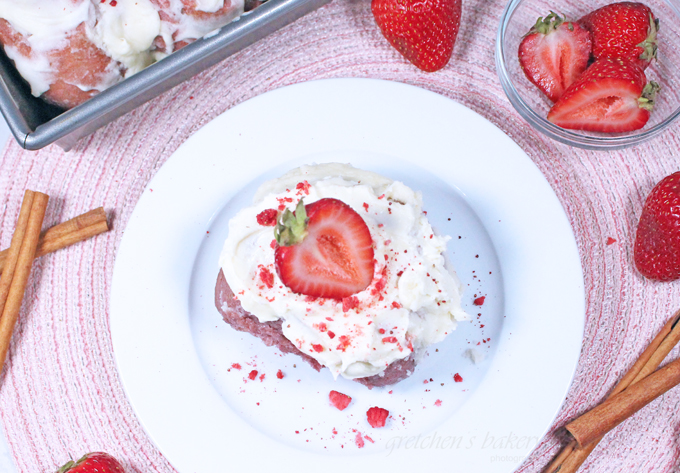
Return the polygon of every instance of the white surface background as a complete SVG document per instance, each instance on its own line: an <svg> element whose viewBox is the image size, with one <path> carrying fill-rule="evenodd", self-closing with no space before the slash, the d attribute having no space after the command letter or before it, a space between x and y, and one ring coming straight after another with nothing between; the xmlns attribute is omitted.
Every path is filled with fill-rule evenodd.
<svg viewBox="0 0 680 473"><path fill-rule="evenodd" d="M14 473L17 471L9 451L4 431L0 425L0 472L7 473ZM0 120L0 149L4 148L7 141L10 137L10 132L4 120Z"/></svg>

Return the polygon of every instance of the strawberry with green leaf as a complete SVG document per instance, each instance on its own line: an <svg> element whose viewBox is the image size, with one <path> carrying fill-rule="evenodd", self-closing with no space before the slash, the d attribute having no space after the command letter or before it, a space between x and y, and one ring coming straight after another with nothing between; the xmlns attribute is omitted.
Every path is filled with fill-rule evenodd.
<svg viewBox="0 0 680 473"><path fill-rule="evenodd" d="M527 78L534 84L553 102L557 101L564 92L585 70L591 55L592 45L589 31L584 28L576 22L566 21L556 13L552 12L544 18L540 16L536 23L522 40L519 47L519 57L520 65Z"/></svg>
<svg viewBox="0 0 680 473"><path fill-rule="evenodd" d="M628 59L644 70L657 55L657 34L659 27L659 22L648 7L642 3L632 2L620 2L607 5L588 14L578 21L591 32L593 44L593 58L598 59L604 58L617 59Z"/></svg>
<svg viewBox="0 0 680 473"><path fill-rule="evenodd" d="M61 467L56 473L125 473L121 464L112 456L106 453L100 452L93 452L85 455L77 461L70 461Z"/></svg>
<svg viewBox="0 0 680 473"><path fill-rule="evenodd" d="M325 198L307 205L300 200L294 213L286 208L275 228L275 236L277 243L275 250L275 266L280 279L294 293L323 298L342 299L366 289L373 279L375 262L372 237L364 220L356 211L339 199Z"/></svg>
<svg viewBox="0 0 680 473"><path fill-rule="evenodd" d="M607 133L624 132L640 129L648 122L654 103L654 99L659 87L654 81L647 83L645 73L636 65L625 59L610 59L604 58L596 61L570 86L553 106L547 116L549 121L563 128Z"/></svg>

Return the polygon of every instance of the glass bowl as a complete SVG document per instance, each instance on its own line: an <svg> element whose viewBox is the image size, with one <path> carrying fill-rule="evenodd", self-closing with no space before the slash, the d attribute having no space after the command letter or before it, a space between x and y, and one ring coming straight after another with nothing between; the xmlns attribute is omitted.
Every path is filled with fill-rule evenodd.
<svg viewBox="0 0 680 473"><path fill-rule="evenodd" d="M501 84L510 102L522 117L538 130L557 141L580 148L596 150L612 150L631 146L652 138L665 131L680 114L680 0L643 0L660 21L658 36L658 58L645 70L648 81L656 81L661 87L656 97L655 107L647 124L642 129L626 133L598 133L563 129L548 121L546 117L552 104L526 77L520 67L518 56L518 49L522 38L541 16L545 17L552 10L570 20L577 20L591 11L616 1L612 0L594 0L583 2L556 0L552 3L548 0L510 0L503 13L497 37L495 56L497 69Z"/></svg>

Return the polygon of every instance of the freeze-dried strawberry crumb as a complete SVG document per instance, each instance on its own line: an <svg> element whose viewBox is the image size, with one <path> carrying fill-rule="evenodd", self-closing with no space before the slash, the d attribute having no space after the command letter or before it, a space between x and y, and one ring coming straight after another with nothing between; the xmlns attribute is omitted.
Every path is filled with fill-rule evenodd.
<svg viewBox="0 0 680 473"><path fill-rule="evenodd" d="M351 397L339 392L332 390L329 394L329 399L332 405L338 409L342 411L348 406L352 399Z"/></svg>
<svg viewBox="0 0 680 473"><path fill-rule="evenodd" d="M339 337L340 344L335 348L344 352L351 342L349 337L345 335L343 335Z"/></svg>
<svg viewBox="0 0 680 473"><path fill-rule="evenodd" d="M284 374L280 369L278 370L276 375L278 379L283 379L285 375Z"/></svg>
<svg viewBox="0 0 680 473"><path fill-rule="evenodd" d="M436 405L434 406L440 407L442 405L442 401L438 399L437 399L434 404Z"/></svg>
<svg viewBox="0 0 680 473"><path fill-rule="evenodd" d="M387 279L386 272L387 268L385 266L381 272L381 276L379 280L376 283L374 287L371 291L372 296L373 295L377 295L384 290L385 287L387 283Z"/></svg>
<svg viewBox="0 0 680 473"><path fill-rule="evenodd" d="M385 330L381 328L380 330L379 328L379 332L380 334L384 334L385 332Z"/></svg>
<svg viewBox="0 0 680 473"><path fill-rule="evenodd" d="M363 205L363 206L365 210L366 211L368 212L369 207L368 203L364 202Z"/></svg>
<svg viewBox="0 0 680 473"><path fill-rule="evenodd" d="M275 239L273 239L270 244L270 247L273 249L275 249L277 245L277 243Z"/></svg>
<svg viewBox="0 0 680 473"><path fill-rule="evenodd" d="M302 190L304 193L308 195L309 194L309 190L311 186L306 179L305 181L300 182L296 185L296 189L298 190Z"/></svg>
<svg viewBox="0 0 680 473"><path fill-rule="evenodd" d="M609 245L611 245L617 241L617 240L611 237L608 237L606 244Z"/></svg>
<svg viewBox="0 0 680 473"><path fill-rule="evenodd" d="M241 370L242 368L240 364L239 363L235 363L231 365L231 368L238 370Z"/></svg>
<svg viewBox="0 0 680 473"><path fill-rule="evenodd" d="M327 325L323 322L322 322L318 324L318 330L323 333L327 331Z"/></svg>
<svg viewBox="0 0 680 473"><path fill-rule="evenodd" d="M274 283L274 277L272 273L268 268L262 267L259 274L260 279L264 285L268 288L272 288Z"/></svg>
<svg viewBox="0 0 680 473"><path fill-rule="evenodd" d="M248 378L251 380L255 380L258 374L258 372L257 370L253 370L249 373Z"/></svg>
<svg viewBox="0 0 680 473"><path fill-rule="evenodd" d="M260 381L263 381L265 377L265 374L264 373L259 376Z"/></svg>
<svg viewBox="0 0 680 473"><path fill-rule="evenodd" d="M335 337L335 333L331 331L328 331L327 333L329 337L329 338L333 339Z"/></svg>
<svg viewBox="0 0 680 473"><path fill-rule="evenodd" d="M364 435L364 439L372 443L375 443L373 439L370 437L366 435Z"/></svg>
<svg viewBox="0 0 680 473"><path fill-rule="evenodd" d="M324 349L322 345L318 344L313 344L312 347L315 352L322 352Z"/></svg>
<svg viewBox="0 0 680 473"><path fill-rule="evenodd" d="M462 382L463 380L462 376L458 373L456 373L453 378L455 382Z"/></svg>
<svg viewBox="0 0 680 473"><path fill-rule="evenodd" d="M484 304L485 300L485 296L482 296L477 298L473 300L474 305L481 306Z"/></svg>
<svg viewBox="0 0 680 473"><path fill-rule="evenodd" d="M356 446L359 448L363 448L365 445L365 443L360 432L357 432L355 439Z"/></svg>
<svg viewBox="0 0 680 473"><path fill-rule="evenodd" d="M393 301L392 303L392 307L396 309L400 309L402 307L400 303L396 301Z"/></svg>
<svg viewBox="0 0 680 473"><path fill-rule="evenodd" d="M392 336L393 337L384 337L382 340L383 343L397 343L397 338Z"/></svg>
<svg viewBox="0 0 680 473"><path fill-rule="evenodd" d="M342 298L343 312L346 312L359 306L359 302L358 298L354 296L353 296Z"/></svg>
<svg viewBox="0 0 680 473"><path fill-rule="evenodd" d="M367 412L367 419L369 424L374 428L379 428L385 426L386 420L389 415L389 411L385 409L377 407L371 407Z"/></svg>
<svg viewBox="0 0 680 473"><path fill-rule="evenodd" d="M276 226L277 217L278 213L276 209L266 209L259 213L256 218L258 224L264 226Z"/></svg>

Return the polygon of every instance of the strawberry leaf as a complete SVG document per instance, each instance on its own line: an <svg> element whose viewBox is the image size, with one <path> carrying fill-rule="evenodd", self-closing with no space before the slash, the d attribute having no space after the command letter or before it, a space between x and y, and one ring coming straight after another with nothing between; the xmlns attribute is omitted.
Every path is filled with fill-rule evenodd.
<svg viewBox="0 0 680 473"><path fill-rule="evenodd" d="M275 239L280 246L292 246L300 243L307 234L307 218L305 206L301 198L296 207L295 213L286 208L275 228Z"/></svg>

